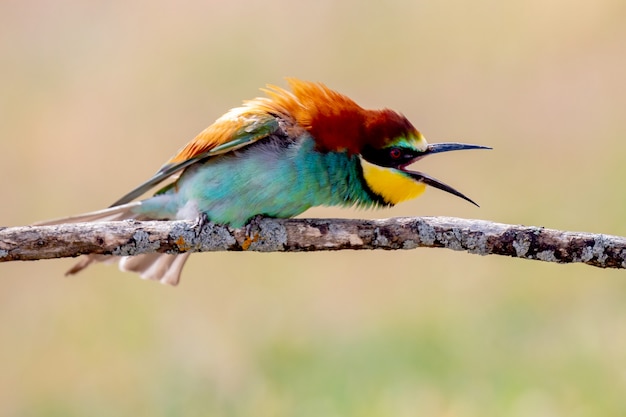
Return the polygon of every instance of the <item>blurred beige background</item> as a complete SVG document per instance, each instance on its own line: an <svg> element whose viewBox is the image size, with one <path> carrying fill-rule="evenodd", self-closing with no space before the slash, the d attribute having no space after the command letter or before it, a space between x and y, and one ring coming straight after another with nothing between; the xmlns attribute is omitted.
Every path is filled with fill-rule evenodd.
<svg viewBox="0 0 626 417"><path fill-rule="evenodd" d="M225 111L256 95L266 83L284 85L284 75L321 81L370 108L389 107L404 113L432 141L456 140L493 146L493 151L442 155L420 162L420 168L461 190L481 204L480 210L440 191L430 190L421 198L388 211L312 210L306 216L370 217L444 215L625 235L626 190L626 3L620 0L440 1L333 2L249 1L216 2L106 1L8 1L0 2L0 174L3 199L0 208L0 225L16 225L103 208L152 174L176 150ZM281 254L225 253L193 255L178 289L142 281L113 267L97 266L72 279L62 278L72 260L0 264L0 416L482 416L622 416L626 405L626 273L575 265L557 265L436 250L400 252L343 252L323 254Z"/></svg>

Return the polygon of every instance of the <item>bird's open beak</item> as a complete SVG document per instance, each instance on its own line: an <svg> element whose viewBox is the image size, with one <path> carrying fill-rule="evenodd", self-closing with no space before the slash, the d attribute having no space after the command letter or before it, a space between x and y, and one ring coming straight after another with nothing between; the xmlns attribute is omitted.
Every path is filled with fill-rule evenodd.
<svg viewBox="0 0 626 417"><path fill-rule="evenodd" d="M479 205L471 199L455 189L440 181L426 174L419 172L407 170L403 167L401 167L402 170L414 179L425 184L452 194L465 200L477 206ZM409 165L430 154L452 151L458 150L481 149L492 149L489 147L478 145L458 143L436 143L432 144L429 144L426 150L417 157L410 161Z"/></svg>

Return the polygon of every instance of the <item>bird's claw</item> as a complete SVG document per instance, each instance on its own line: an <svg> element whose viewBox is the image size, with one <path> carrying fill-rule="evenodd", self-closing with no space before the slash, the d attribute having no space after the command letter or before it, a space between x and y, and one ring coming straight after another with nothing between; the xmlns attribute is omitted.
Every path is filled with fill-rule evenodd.
<svg viewBox="0 0 626 417"><path fill-rule="evenodd" d="M208 216L205 212L200 212L202 213L199 213L192 227L195 231L196 237L200 236L201 233L204 227L211 222Z"/></svg>
<svg viewBox="0 0 626 417"><path fill-rule="evenodd" d="M248 250L252 244L256 242L259 238L259 234L261 226L259 225L265 216L261 215L255 215L246 223L245 228L245 238L241 246L243 250Z"/></svg>
<svg viewBox="0 0 626 417"><path fill-rule="evenodd" d="M257 214L249 220L245 227L245 230L246 236L251 237L255 231L261 230L260 229L260 225L261 221L267 216L265 216L261 214Z"/></svg>

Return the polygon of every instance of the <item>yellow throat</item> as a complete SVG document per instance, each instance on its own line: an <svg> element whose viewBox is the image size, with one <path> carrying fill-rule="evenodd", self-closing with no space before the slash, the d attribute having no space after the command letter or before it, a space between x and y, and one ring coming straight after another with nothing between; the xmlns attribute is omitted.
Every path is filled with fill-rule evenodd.
<svg viewBox="0 0 626 417"><path fill-rule="evenodd" d="M398 203L418 197L425 191L426 185L409 177L401 171L393 168L387 168L372 164L361 158L361 163L363 171L363 175L366 183L373 192L379 195L388 203L394 205Z"/></svg>

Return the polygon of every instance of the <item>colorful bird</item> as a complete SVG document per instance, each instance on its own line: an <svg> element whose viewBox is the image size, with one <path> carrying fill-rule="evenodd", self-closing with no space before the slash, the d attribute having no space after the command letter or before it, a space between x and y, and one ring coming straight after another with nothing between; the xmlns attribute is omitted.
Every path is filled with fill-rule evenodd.
<svg viewBox="0 0 626 417"><path fill-rule="evenodd" d="M187 144L151 178L118 200L108 209L44 223L51 224L88 221L194 219L204 216L215 223L239 228L258 215L279 218L293 217L314 206L387 207L421 195L427 184L477 204L453 188L423 173L409 170L407 166L428 155L442 152L467 149L490 149L484 146L455 143L428 144L420 132L402 115L389 109L369 110L362 108L349 98L328 88L322 84L289 78L290 91L271 85L263 90L268 96L250 100L226 113ZM138 272L144 278L176 286L189 253L177 254L147 254L130 257L118 257L103 255L87 255L66 274L77 273L95 261L119 261L120 270ZM134 200L167 179L174 180L149 198L139 201Z"/></svg>

